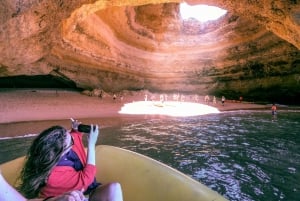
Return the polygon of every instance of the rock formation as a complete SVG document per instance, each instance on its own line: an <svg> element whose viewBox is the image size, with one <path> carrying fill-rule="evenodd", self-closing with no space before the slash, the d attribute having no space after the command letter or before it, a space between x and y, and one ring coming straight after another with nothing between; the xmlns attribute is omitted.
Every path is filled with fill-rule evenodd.
<svg viewBox="0 0 300 201"><path fill-rule="evenodd" d="M185 0L190 4L206 4L220 7L228 11L226 15L217 20L203 23L194 19L184 20L180 17L179 8L180 0L121 0L107 1L101 0L55 1L43 0L19 1L1 0L0 5L0 79L9 79L15 76L49 76L73 82L79 88L87 89L100 88L108 92L116 92L124 90L147 90L157 92L175 92L199 94L224 95L228 98L233 99L243 96L245 100L278 101L284 103L300 103L300 2L296 0L281 1L271 0Z"/></svg>

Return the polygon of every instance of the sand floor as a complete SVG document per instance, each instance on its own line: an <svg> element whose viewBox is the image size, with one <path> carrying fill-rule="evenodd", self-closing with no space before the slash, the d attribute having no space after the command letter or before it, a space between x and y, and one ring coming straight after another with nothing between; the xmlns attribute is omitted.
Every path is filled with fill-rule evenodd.
<svg viewBox="0 0 300 201"><path fill-rule="evenodd" d="M89 119L101 119L101 126L108 126L122 123L118 117L124 117L121 119L135 119L141 117L133 115L119 114L119 112L124 104L144 100L144 94L140 93L124 95L123 100L119 99L113 100L112 96L109 96L102 98L84 95L77 91L58 89L60 90L50 89L2 89L0 92L0 137L16 135L20 132L27 133L38 132L50 125L56 124L69 125L69 118L76 118L83 122L94 123L89 121ZM250 103L226 102L223 107L219 100L216 104L210 103L210 106L217 107L220 111L254 109L270 109L270 105L263 105ZM199 97L200 103L204 103L204 97ZM36 121L40 122L37 127Z"/></svg>

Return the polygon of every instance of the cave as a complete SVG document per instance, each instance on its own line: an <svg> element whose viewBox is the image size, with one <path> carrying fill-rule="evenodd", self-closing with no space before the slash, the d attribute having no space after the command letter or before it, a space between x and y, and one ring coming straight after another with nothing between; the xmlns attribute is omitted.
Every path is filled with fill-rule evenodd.
<svg viewBox="0 0 300 201"><path fill-rule="evenodd" d="M238 99L241 95L245 101L266 102L275 102L285 104L300 104L299 94L300 80L300 5L298 1L246 0L236 2L225 0L188 0L184 2L191 7L201 5L215 6L227 11L217 19L201 21L193 17L183 18L180 13L180 6L183 1L176 0L110 1L81 0L72 2L41 0L11 2L7 0L0 2L0 83L2 88L35 87L54 88L91 89L100 88L107 92L120 92L124 90L160 92L178 92L187 94L212 95L220 97L224 95L229 99Z"/></svg>

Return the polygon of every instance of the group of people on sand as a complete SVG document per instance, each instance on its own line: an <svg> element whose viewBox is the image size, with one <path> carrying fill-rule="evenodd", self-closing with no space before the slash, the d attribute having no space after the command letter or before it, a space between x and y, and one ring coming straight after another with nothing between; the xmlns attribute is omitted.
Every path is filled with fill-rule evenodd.
<svg viewBox="0 0 300 201"><path fill-rule="evenodd" d="M210 98L209 95L207 95L204 97L204 100L206 104L209 104L210 103ZM216 97L215 96L213 96L213 100L212 101L213 104L216 104L217 103ZM223 99L224 96L222 98ZM224 100L224 101L226 101ZM222 100L223 101L223 100ZM223 103L223 102L222 103Z"/></svg>
<svg viewBox="0 0 300 201"><path fill-rule="evenodd" d="M170 99L173 101L180 102L190 101L199 102L199 96L197 95L191 96L189 97L182 94L176 93L174 93L171 97ZM168 101L169 96L166 94L160 94L159 97L159 101L162 103L166 101ZM204 101L206 104L210 104L211 102L211 100L208 94L204 97ZM217 100L216 96L213 96L212 102L213 104L217 104ZM147 94L144 95L144 100L145 102L149 100L149 95ZM155 97L156 98L154 94L153 93L150 97L150 101L155 101ZM221 101L221 102L224 107L225 102L225 98L226 97L222 96Z"/></svg>
<svg viewBox="0 0 300 201"><path fill-rule="evenodd" d="M95 177L96 173L96 155L95 148L99 133L99 129L98 125L91 125L90 133L84 134L78 131L79 122L74 120L70 131L60 126L54 126L47 129L40 133L34 140L28 151L24 165L20 175L20 183L16 190L6 182L5 178L0 174L0 184L1 188L0 197L0 201L24 201L28 200L35 201L98 201L102 200L111 201L123 201L122 189L120 184L116 182L106 184L102 184L97 181ZM87 150L86 152L82 140L85 135L87 138Z"/></svg>

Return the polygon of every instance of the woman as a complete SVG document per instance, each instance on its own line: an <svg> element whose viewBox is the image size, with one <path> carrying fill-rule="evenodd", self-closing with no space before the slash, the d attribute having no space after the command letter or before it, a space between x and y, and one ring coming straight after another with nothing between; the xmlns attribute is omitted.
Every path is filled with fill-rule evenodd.
<svg viewBox="0 0 300 201"><path fill-rule="evenodd" d="M42 201L42 199L32 199L28 200L17 191L10 185L7 182L2 175L0 170L0 184L1 188L0 193L0 200L3 201ZM50 198L46 201L85 201L85 198L82 192L80 191L70 191L72 192L65 193L59 196L53 197L54 198Z"/></svg>
<svg viewBox="0 0 300 201"><path fill-rule="evenodd" d="M98 136L98 126L91 125L90 133L87 136L87 154L86 154L82 140L83 134L77 131L79 123L78 121L72 121L72 129L70 132L60 126L54 126L42 132L33 142L29 150L24 167L21 173L21 183L18 189L28 198L42 197L44 198L61 195L62 193L74 190L84 191L84 195L89 195L89 201L107 200L116 201L123 200L122 195L122 191L119 183L113 183L102 185L96 182L95 177L96 172L95 159L95 147Z"/></svg>

